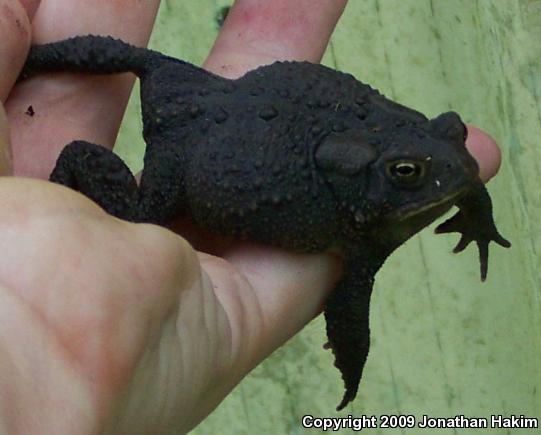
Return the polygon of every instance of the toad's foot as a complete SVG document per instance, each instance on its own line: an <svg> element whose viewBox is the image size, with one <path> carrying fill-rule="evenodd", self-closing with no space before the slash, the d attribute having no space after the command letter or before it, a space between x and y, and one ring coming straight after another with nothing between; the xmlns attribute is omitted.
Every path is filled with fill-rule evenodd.
<svg viewBox="0 0 541 435"><path fill-rule="evenodd" d="M369 314L370 298L373 286L375 270L379 267L370 267L366 259L346 257L344 274L337 286L326 302L325 315L327 326L328 343L323 347L332 349L335 357L335 366L340 370L345 386L345 393L342 400L336 410L341 410L351 401L355 398L369 350L370 339L369 322Z"/></svg>
<svg viewBox="0 0 541 435"><path fill-rule="evenodd" d="M470 191L458 201L457 206L461 209L456 214L449 219L438 226L435 231L437 233L443 233L458 232L462 234L461 238L453 251L455 253L461 252L468 246L470 242L474 241L478 244L481 275L482 282L486 279L488 267L488 245L492 241L504 247L509 248L512 244L500 235L495 225L492 214L492 205L490 197L484 185L480 182Z"/></svg>

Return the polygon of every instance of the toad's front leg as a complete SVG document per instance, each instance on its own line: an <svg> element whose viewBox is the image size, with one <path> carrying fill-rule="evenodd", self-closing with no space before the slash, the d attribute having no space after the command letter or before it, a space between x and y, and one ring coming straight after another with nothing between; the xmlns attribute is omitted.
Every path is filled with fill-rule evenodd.
<svg viewBox="0 0 541 435"><path fill-rule="evenodd" d="M341 410L351 401L355 398L369 350L370 339L369 318L370 297L372 292L374 277L381 263L376 264L365 256L351 255L346 255L344 275L326 302L325 315L327 326L328 345L333 351L335 358L335 366L340 370L345 386L345 395L336 410Z"/></svg>
<svg viewBox="0 0 541 435"><path fill-rule="evenodd" d="M483 183L479 180L469 192L456 203L460 211L436 228L436 233L461 232L461 237L453 252L458 253L465 249L470 242L474 241L478 244L481 275L483 282L486 278L488 266L488 248L490 242L494 242L506 248L511 246L510 242L500 235L494 223L492 212L492 203L489 195Z"/></svg>

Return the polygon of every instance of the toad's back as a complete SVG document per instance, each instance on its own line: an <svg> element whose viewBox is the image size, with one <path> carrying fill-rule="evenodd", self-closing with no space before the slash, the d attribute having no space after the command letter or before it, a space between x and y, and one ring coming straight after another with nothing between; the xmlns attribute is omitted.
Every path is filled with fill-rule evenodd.
<svg viewBox="0 0 541 435"><path fill-rule="evenodd" d="M342 114L332 108L330 97L323 95L318 102L305 96L316 83L294 87L291 82L298 81L297 67L316 77L331 72L327 68L310 64L279 63L253 71L237 81L226 80L207 73L184 75L183 66L172 62L158 69L142 81L142 96L148 156L161 155L174 156L182 162L187 212L200 224L216 232L244 236L253 240L309 250L321 250L335 243L342 222L337 217L338 204L315 160L317 145L334 129L339 130L337 123ZM164 80L173 84L163 94Z"/></svg>

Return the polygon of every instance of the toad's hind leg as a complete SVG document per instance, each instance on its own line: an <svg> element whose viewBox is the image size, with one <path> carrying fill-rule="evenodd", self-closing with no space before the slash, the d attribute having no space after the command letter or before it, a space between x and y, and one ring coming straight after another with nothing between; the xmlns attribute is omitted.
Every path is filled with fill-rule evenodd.
<svg viewBox="0 0 541 435"><path fill-rule="evenodd" d="M345 393L342 400L336 410L340 410L355 398L369 350L370 337L369 324L369 310L370 298L373 286L374 274L362 263L352 261L346 258L345 271L344 275L333 292L327 300L325 308L325 315L327 326L328 345L333 351L335 358L335 366L340 370L345 386Z"/></svg>
<svg viewBox="0 0 541 435"><path fill-rule="evenodd" d="M139 188L137 205L134 216L136 221L153 223L163 225L169 223L172 219L186 214L186 205L183 173L185 160L181 158L180 151L181 147L159 143L147 148L144 160L144 167Z"/></svg>
<svg viewBox="0 0 541 435"><path fill-rule="evenodd" d="M137 194L137 183L132 173L123 161L115 154L107 148L84 141L74 141L66 146L62 151L58 159L55 167L49 178L53 182L69 187L80 192L91 199L111 214L124 220L133 220L133 212Z"/></svg>
<svg viewBox="0 0 541 435"><path fill-rule="evenodd" d="M180 210L178 204L182 202L181 189L180 165L177 159L171 158L162 148L159 159L152 159L147 152L145 159L145 166L140 187L138 187L135 178L122 159L108 149L101 146L83 141L74 141L64 148L50 177L50 181L64 185L80 192L94 201L112 215L127 221L163 224L179 214Z"/></svg>

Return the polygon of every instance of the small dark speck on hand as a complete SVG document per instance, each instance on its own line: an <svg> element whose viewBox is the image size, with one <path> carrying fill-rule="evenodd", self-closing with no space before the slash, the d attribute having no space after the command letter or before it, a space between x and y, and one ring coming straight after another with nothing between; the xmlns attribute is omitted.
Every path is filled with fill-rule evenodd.
<svg viewBox="0 0 541 435"><path fill-rule="evenodd" d="M35 114L35 112L32 105L28 106L28 107L25 113L25 114L31 117L33 117Z"/></svg>
<svg viewBox="0 0 541 435"><path fill-rule="evenodd" d="M230 6L225 6L221 8L220 8L216 15L216 23L219 29L223 26L223 25L231 8Z"/></svg>

